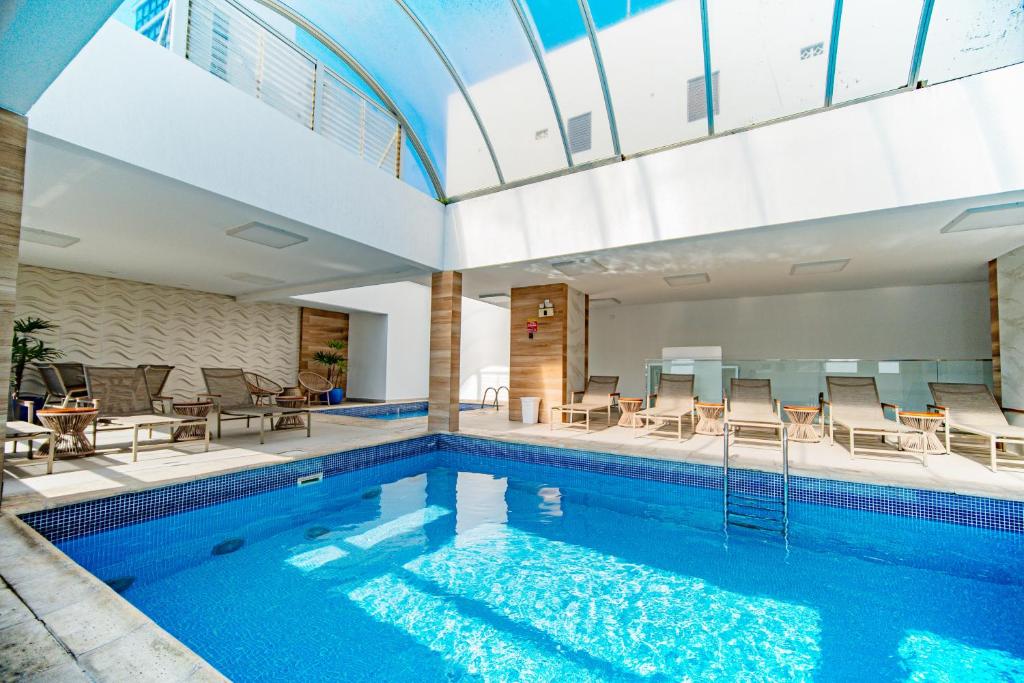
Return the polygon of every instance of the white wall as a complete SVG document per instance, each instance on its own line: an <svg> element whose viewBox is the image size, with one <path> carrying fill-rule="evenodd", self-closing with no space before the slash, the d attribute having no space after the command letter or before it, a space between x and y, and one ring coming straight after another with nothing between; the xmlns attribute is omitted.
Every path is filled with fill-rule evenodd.
<svg viewBox="0 0 1024 683"><path fill-rule="evenodd" d="M833 292L597 308L591 308L590 373L620 375L620 392L641 395L643 391L643 360L661 357L662 347L715 345L723 347L723 357L730 360L839 358L882 359L972 359L991 358L987 283L959 284Z"/></svg>
<svg viewBox="0 0 1024 683"><path fill-rule="evenodd" d="M378 368L382 357L385 368L384 392L380 392L379 370L375 382L357 386L377 389L377 394L359 395L350 383L349 392L353 397L392 401L424 398L428 395L429 363L430 288L414 283L403 282L315 294L294 298L343 309L351 313L367 312L386 316L386 341L381 341L379 327L372 332L372 345L363 351L374 355L373 367ZM509 310L463 297L460 397L470 401L479 400L486 386L508 385L509 333ZM363 325L362 318L350 318L350 337L355 329ZM351 356L356 357L358 348L352 347Z"/></svg>
<svg viewBox="0 0 1024 683"><path fill-rule="evenodd" d="M349 360L347 386L347 393L350 398L374 400L385 400L387 393L387 316L379 314L358 312L349 312Z"/></svg>
<svg viewBox="0 0 1024 683"><path fill-rule="evenodd" d="M1002 397L1003 405L1010 408L1024 409L1024 246L997 258L997 278L999 313L999 331ZM1008 414L1013 424L1024 425L1024 415Z"/></svg>
<svg viewBox="0 0 1024 683"><path fill-rule="evenodd" d="M29 112L30 129L230 198L406 258L431 268L441 265L444 208L440 203L349 153L336 144L115 21L110 21L92 39Z"/></svg>
<svg viewBox="0 0 1024 683"><path fill-rule="evenodd" d="M1024 127L1018 123L1024 106L1024 65L1018 65L919 90L851 105L460 202L449 206L444 268L465 269L665 240L1020 190L1024 185Z"/></svg>

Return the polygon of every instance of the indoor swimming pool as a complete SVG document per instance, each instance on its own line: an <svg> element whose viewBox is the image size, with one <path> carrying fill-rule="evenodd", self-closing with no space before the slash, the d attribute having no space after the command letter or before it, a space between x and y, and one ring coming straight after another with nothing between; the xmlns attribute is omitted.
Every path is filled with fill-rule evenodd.
<svg viewBox="0 0 1024 683"><path fill-rule="evenodd" d="M809 479L794 479L789 537L751 530L723 532L717 468L446 436L424 438L27 515L26 522L234 681L430 681L937 680L1004 681L1024 679L1024 513L1024 504ZM775 485L772 475L737 470L731 475L767 492Z"/></svg>

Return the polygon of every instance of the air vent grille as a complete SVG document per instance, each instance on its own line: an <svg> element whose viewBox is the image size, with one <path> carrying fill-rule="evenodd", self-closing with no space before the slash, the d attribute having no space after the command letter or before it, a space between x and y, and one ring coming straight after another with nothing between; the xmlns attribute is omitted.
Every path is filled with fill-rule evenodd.
<svg viewBox="0 0 1024 683"><path fill-rule="evenodd" d="M591 149L592 145L592 112L588 112L568 119L568 134L570 150L573 153L583 152Z"/></svg>
<svg viewBox="0 0 1024 683"><path fill-rule="evenodd" d="M704 76L687 80L687 122L692 122L707 118L705 83ZM717 116L720 112L719 95L719 72L712 72L712 89L714 112Z"/></svg>

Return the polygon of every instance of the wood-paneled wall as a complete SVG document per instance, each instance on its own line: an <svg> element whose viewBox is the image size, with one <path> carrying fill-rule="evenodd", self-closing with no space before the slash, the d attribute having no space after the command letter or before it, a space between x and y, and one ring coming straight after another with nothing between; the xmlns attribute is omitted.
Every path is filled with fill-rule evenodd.
<svg viewBox="0 0 1024 683"><path fill-rule="evenodd" d="M992 366L994 395L997 401L1002 401L1002 387L1000 345L1000 323L998 281L997 259L992 259L988 264L989 292L990 318L990 326L992 345Z"/></svg>
<svg viewBox="0 0 1024 683"><path fill-rule="evenodd" d="M541 398L540 417L542 422L548 422L550 407L566 402L571 368L574 374L584 377L587 371L588 321L587 298L564 283L518 288L511 289L510 351L510 391L509 420L522 421L520 397L537 396ZM538 308L545 299L550 300L556 310L553 317L538 318ZM531 319L537 319L538 330L530 340L526 323ZM574 385L572 389L583 389Z"/></svg>
<svg viewBox="0 0 1024 683"><path fill-rule="evenodd" d="M460 389L462 274L454 271L445 271L432 274L429 355L428 431L455 431L459 429L460 408L459 393Z"/></svg>
<svg viewBox="0 0 1024 683"><path fill-rule="evenodd" d="M349 333L349 315L343 312L331 311L303 307L301 311L298 371L309 370L325 376L328 370L323 366L313 362L313 355L318 351L328 349L327 342L338 339L348 343ZM340 387L347 390L347 371L342 375ZM349 354L347 346L343 356L348 360Z"/></svg>
<svg viewBox="0 0 1024 683"><path fill-rule="evenodd" d="M5 422L7 416L10 368L10 351L13 339L13 321L15 315L19 251L28 119L0 108L0 375L3 385L0 394L4 399L0 404L0 415Z"/></svg>

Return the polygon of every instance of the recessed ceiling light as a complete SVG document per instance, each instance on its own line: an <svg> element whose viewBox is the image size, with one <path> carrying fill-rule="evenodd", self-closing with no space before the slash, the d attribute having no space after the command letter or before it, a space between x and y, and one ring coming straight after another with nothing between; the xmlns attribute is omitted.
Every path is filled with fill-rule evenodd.
<svg viewBox="0 0 1024 683"><path fill-rule="evenodd" d="M278 249L288 247L308 241L306 237L281 229L256 222L252 222L245 225L230 229L226 231L226 235Z"/></svg>
<svg viewBox="0 0 1024 683"><path fill-rule="evenodd" d="M679 287L704 284L711 282L709 276L705 271L700 273L695 273L672 276L668 276L663 278L667 285L671 287Z"/></svg>
<svg viewBox="0 0 1024 683"><path fill-rule="evenodd" d="M1018 226L1024 226L1024 202L1014 202L1006 204L971 208L966 210L940 230L941 233L958 232L994 228Z"/></svg>
<svg viewBox="0 0 1024 683"><path fill-rule="evenodd" d="M285 284L285 281L261 275L240 272L226 275L226 277L233 280L250 284L261 285L274 285Z"/></svg>
<svg viewBox="0 0 1024 683"><path fill-rule="evenodd" d="M850 258L841 259L802 263L794 264L791 268L790 275L820 274L827 273L832 273L841 271L849 264Z"/></svg>
<svg viewBox="0 0 1024 683"><path fill-rule="evenodd" d="M607 268L601 263L590 257L582 257L569 260L551 263L551 267L569 276L576 276L590 274L596 274L606 272Z"/></svg>
<svg viewBox="0 0 1024 683"><path fill-rule="evenodd" d="M491 293L479 294L478 297L481 300L486 300L490 302L510 302L511 298L508 293Z"/></svg>
<svg viewBox="0 0 1024 683"><path fill-rule="evenodd" d="M54 232L26 227L22 227L21 232L21 240L34 243L61 248L65 248L70 246L79 242L81 238Z"/></svg>

